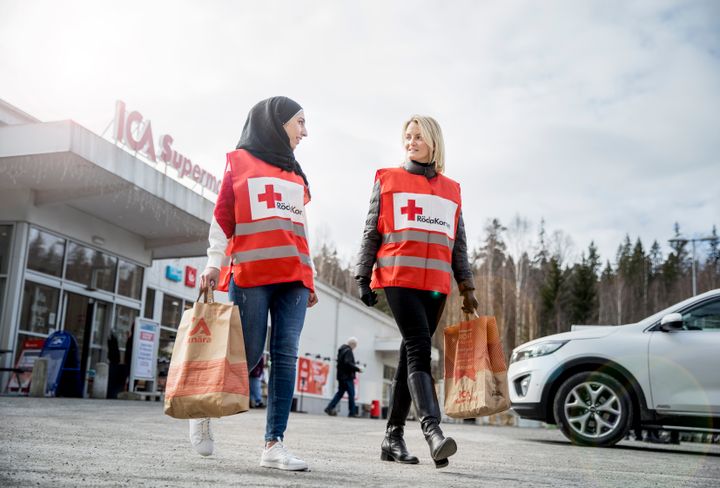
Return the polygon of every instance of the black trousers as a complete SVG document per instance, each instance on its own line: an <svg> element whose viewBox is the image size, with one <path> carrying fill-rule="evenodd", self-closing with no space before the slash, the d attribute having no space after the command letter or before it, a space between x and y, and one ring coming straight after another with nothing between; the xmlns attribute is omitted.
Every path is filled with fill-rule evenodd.
<svg viewBox="0 0 720 488"><path fill-rule="evenodd" d="M407 375L421 370L431 375L431 338L436 329L441 317L448 296L436 292L400 287L385 287L385 292L389 305L403 338L400 349L400 356L396 378L406 384Z"/></svg>

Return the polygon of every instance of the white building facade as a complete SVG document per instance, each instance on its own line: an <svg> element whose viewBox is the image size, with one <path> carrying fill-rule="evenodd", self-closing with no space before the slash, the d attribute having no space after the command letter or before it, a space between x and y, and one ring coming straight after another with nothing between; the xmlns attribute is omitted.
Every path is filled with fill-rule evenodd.
<svg viewBox="0 0 720 488"><path fill-rule="evenodd" d="M157 384L161 390L179 318L198 296L198 278L205 266L208 229L215 199L207 187L198 189L167 174L170 163L152 163L118 142L109 141L72 121L42 122L0 99L0 349L11 351L0 356L0 366L12 367L28 339L42 339L58 329L72 332L79 344L83 377L90 378L96 363L108 361L108 338L115 336L122 356L134 320L140 316L158 322L161 327ZM358 402L368 404L375 400L387 405L388 387L396 366L400 335L391 318L322 283L316 283L319 304L309 310L300 344L300 361L315 368L311 383L306 375L298 380L296 409L320 413L335 391L335 357L338 347L352 335L360 342L354 356L366 370L358 378ZM195 164L186 177L196 174L198 183L210 180ZM10 374L0 374L0 391L5 392ZM226 295L218 293L217 300L228 300Z"/></svg>

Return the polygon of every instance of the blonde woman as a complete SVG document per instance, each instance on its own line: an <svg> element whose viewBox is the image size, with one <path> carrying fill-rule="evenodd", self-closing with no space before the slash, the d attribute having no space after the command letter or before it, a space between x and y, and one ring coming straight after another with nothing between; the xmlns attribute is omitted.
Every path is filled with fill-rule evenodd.
<svg viewBox="0 0 720 488"><path fill-rule="evenodd" d="M457 448L454 439L444 436L440 426L441 414L431 374L431 339L442 314L453 275L464 298L462 309L472 314L479 304L474 296L473 276L467 256L467 246L461 208L460 185L444 175L445 160L443 136L439 124L433 118L415 115L403 124L405 163L400 167L382 169L377 172L356 270L356 276L362 301L369 307L378 301L374 289L383 288L402 337L399 362L393 385L385 437L381 446L381 460L417 464L419 459L408 452L403 438L405 421L412 400L421 423L421 427L437 469L445 467Z"/></svg>

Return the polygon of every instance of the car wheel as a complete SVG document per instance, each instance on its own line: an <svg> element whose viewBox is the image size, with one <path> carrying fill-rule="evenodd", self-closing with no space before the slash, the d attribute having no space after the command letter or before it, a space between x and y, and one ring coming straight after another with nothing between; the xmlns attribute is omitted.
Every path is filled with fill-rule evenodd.
<svg viewBox="0 0 720 488"><path fill-rule="evenodd" d="M632 421L632 402L626 389L614 378L606 374L598 372L583 372L574 375L563 382L558 390L554 400L554 416L563 434L574 444L587 446L606 447L614 445L625 436Z"/></svg>

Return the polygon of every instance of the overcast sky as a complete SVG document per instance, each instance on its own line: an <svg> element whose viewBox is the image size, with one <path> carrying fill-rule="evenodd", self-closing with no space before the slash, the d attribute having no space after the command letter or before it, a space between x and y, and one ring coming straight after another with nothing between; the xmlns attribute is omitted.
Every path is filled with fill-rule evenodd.
<svg viewBox="0 0 720 488"><path fill-rule="evenodd" d="M220 176L227 152L235 146L249 108L260 99L281 94L295 99L305 108L309 134L295 152L309 177L314 198L308 211L314 241L331 240L348 260L358 247L375 169L401 163L400 124L413 113L435 116L446 133L447 175L461 182L468 239L473 247L480 242L486 222L495 216L507 224L516 214L531 220L533 235L543 217L550 232L559 228L573 239L576 256L594 239L604 259L612 259L626 232L648 245L657 238L666 250L676 220L688 236L706 235L720 220L720 1L704 1L364 1L105 2L0 0L0 97L43 120L72 119L100 134L113 118L115 100L120 99L152 121L155 137L165 132L174 136L174 148Z"/></svg>

